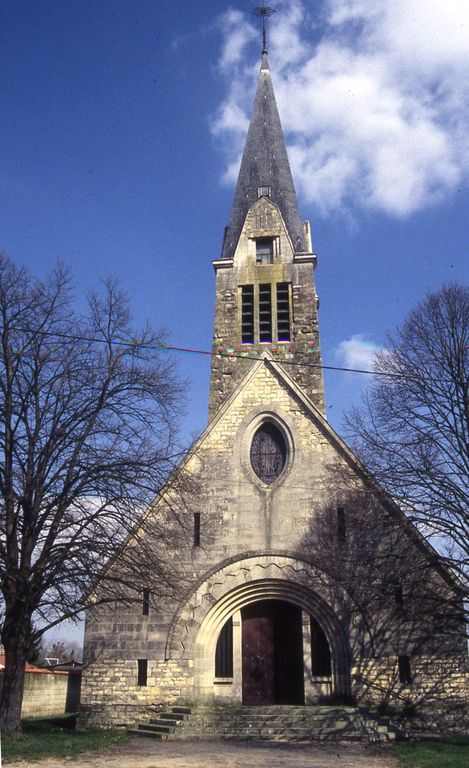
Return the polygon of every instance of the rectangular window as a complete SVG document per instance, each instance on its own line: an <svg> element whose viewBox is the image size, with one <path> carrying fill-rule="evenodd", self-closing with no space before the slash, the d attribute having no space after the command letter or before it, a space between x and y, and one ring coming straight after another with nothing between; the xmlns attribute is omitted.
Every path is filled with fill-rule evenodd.
<svg viewBox="0 0 469 768"><path fill-rule="evenodd" d="M407 685L412 684L412 679L410 659L409 655L400 655L398 658L399 679L402 684Z"/></svg>
<svg viewBox="0 0 469 768"><path fill-rule="evenodd" d="M272 342L272 289L271 284L261 284L259 287L259 342Z"/></svg>
<svg viewBox="0 0 469 768"><path fill-rule="evenodd" d="M274 242L273 238L264 238L256 240L256 264L272 264L274 260Z"/></svg>
<svg viewBox="0 0 469 768"><path fill-rule="evenodd" d="M148 616L149 614L150 600L150 590L146 587L144 590L143 588L142 607L142 615L144 616Z"/></svg>
<svg viewBox="0 0 469 768"><path fill-rule="evenodd" d="M148 672L148 659L137 659L138 669L138 675L137 682L138 686L147 686Z"/></svg>
<svg viewBox="0 0 469 768"><path fill-rule="evenodd" d="M193 546L198 548L200 545L200 529L201 517L200 513L194 513L194 517Z"/></svg>
<svg viewBox="0 0 469 768"><path fill-rule="evenodd" d="M270 197L271 193L271 187L269 186L262 186L258 187L258 198L263 197L261 196L266 196Z"/></svg>
<svg viewBox="0 0 469 768"><path fill-rule="evenodd" d="M346 526L345 509L342 507L337 507L337 536L339 543L344 543L346 540Z"/></svg>
<svg viewBox="0 0 469 768"><path fill-rule="evenodd" d="M254 343L254 285L244 285L241 289L241 300L242 306L241 311L242 339L242 343Z"/></svg>
<svg viewBox="0 0 469 768"><path fill-rule="evenodd" d="M290 317L289 294L289 287L288 283L277 283L276 289L277 307L277 335L278 341L290 341Z"/></svg>
<svg viewBox="0 0 469 768"><path fill-rule="evenodd" d="M233 677L233 623L231 617L225 624L221 631L217 642L215 658L215 677Z"/></svg>

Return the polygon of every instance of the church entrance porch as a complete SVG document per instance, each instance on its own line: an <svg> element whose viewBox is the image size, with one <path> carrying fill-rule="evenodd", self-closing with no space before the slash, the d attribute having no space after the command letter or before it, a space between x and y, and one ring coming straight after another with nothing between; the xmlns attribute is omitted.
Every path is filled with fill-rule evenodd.
<svg viewBox="0 0 469 768"><path fill-rule="evenodd" d="M242 700L244 705L304 704L303 636L302 627L302 611L298 606L282 601L262 601L244 607L241 612L242 640Z"/></svg>

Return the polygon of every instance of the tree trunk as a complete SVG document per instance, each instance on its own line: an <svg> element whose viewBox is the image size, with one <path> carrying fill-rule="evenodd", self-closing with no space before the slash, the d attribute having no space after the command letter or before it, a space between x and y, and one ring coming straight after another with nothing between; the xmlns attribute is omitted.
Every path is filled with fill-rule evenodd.
<svg viewBox="0 0 469 768"><path fill-rule="evenodd" d="M0 697L0 726L3 734L19 735L21 731L21 711L23 696L26 661L26 652L23 628L17 623L6 620L3 633L6 660L3 672L3 682Z"/></svg>

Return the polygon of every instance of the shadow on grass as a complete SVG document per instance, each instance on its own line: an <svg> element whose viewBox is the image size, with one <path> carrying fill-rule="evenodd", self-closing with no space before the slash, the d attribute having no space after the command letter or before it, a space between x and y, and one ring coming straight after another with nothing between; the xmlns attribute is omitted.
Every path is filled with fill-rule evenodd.
<svg viewBox="0 0 469 768"><path fill-rule="evenodd" d="M463 736L450 736L446 738L426 740L398 744L394 749L394 754L400 761L403 768L469 768L469 737Z"/></svg>
<svg viewBox="0 0 469 768"><path fill-rule="evenodd" d="M77 715L67 715L57 717L24 719L23 724L23 734L21 738L2 737L2 756L6 765L26 758L30 761L38 760L47 757L66 758L88 750L96 750L106 747L124 744L130 739L124 730L79 731L75 729Z"/></svg>

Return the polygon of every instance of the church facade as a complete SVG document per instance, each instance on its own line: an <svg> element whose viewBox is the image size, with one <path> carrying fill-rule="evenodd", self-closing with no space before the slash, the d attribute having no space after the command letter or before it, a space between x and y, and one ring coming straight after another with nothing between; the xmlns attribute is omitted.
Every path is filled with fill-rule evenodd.
<svg viewBox="0 0 469 768"><path fill-rule="evenodd" d="M179 509L178 524L183 521L184 534L174 538L170 555L180 592L164 595L155 572L142 573L141 597L124 604L91 604L87 615L82 703L84 721L91 724L129 724L139 719L147 707L203 702L255 705L351 703L378 706L437 708L450 701L461 712L467 704L467 654L458 585L391 499L381 490L326 421L314 273L316 262L309 225L301 220L274 93L267 54L264 50L256 96L230 219L219 260L215 260L216 300L208 426L180 468L191 486L169 482L147 514L177 526L167 509ZM138 549L149 534L144 527L127 546ZM119 568L119 558L109 568Z"/></svg>

